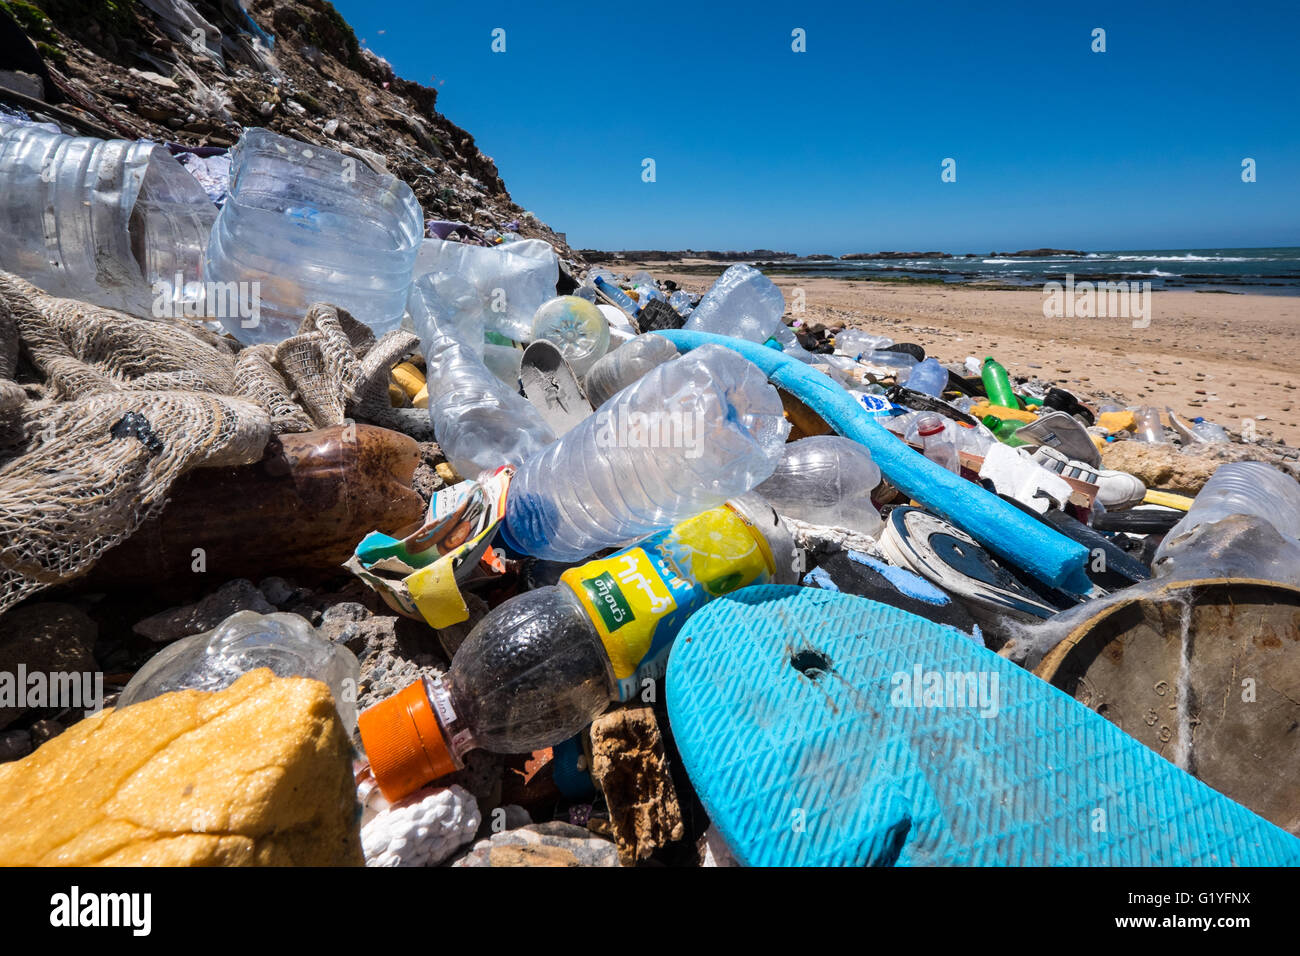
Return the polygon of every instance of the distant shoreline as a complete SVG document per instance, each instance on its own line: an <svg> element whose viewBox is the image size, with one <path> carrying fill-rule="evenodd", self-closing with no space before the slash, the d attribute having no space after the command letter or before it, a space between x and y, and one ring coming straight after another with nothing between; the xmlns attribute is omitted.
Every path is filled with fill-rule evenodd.
<svg viewBox="0 0 1300 956"><path fill-rule="evenodd" d="M995 355L1014 376L1035 377L1091 400L1170 407L1187 418L1200 415L1239 432L1245 418L1253 418L1261 436L1300 446L1300 384L1293 373L1300 356L1300 302L1288 296L1261 294L1259 289L1239 290L1239 294L1194 294L1203 290L1153 290L1150 326L1137 329L1129 318L1050 318L1045 315L1042 286L1005 289L971 283L858 280L771 271L770 275L784 294L791 318L812 325L859 328L903 342L918 343L942 362L962 363L967 356ZM691 293L703 293L726 264L699 262L690 270L671 264L639 262L618 269L629 273L643 268L659 279L671 279Z"/></svg>
<svg viewBox="0 0 1300 956"><path fill-rule="evenodd" d="M635 258L587 259L593 264L617 270L639 263L701 276L715 275L738 261L750 264L773 276L812 277L909 285L962 285L988 289L1025 290L1073 277L1073 282L1150 283L1151 289L1222 293L1249 292L1271 295L1300 296L1300 247L1250 249L1148 250L1105 252L1047 249L957 256L945 253L882 252L844 256L801 256L757 250L746 253L655 252Z"/></svg>
<svg viewBox="0 0 1300 956"><path fill-rule="evenodd" d="M1047 248L1040 248L1013 252L1000 252L955 254L936 251L926 252L885 251L850 253L841 255L821 254L806 255L762 249L742 251L694 250L632 250L608 251L589 249L575 250L589 262L678 262L694 260L733 262L782 261L855 261L901 259L969 259L982 257L1019 258L1058 256L1082 257L1090 254L1082 251Z"/></svg>

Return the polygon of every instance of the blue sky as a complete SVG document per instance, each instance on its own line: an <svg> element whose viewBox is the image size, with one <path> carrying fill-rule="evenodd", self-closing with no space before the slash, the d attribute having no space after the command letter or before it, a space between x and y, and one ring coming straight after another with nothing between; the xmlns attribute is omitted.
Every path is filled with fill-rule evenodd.
<svg viewBox="0 0 1300 956"><path fill-rule="evenodd" d="M390 61L399 75L439 89L438 108L493 157L514 199L583 248L779 249L803 253L934 249L959 253L1050 246L1091 250L1300 245L1300 5L1212 2L1059 4L738 2L615 4L337 0L336 6L370 48ZM956 183L940 182L943 159L956 159ZM1106 29L1106 53L1092 52L1092 30ZM1255 159L1257 182L1242 183L1241 162ZM806 31L806 53L791 51L794 28ZM642 181L642 160L654 158L656 182ZM505 53L491 51L495 28L505 30Z"/></svg>

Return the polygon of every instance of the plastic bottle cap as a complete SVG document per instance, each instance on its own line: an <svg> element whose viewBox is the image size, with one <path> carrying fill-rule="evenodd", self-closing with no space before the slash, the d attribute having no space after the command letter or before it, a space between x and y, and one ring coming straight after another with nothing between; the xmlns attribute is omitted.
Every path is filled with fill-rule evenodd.
<svg viewBox="0 0 1300 956"><path fill-rule="evenodd" d="M373 775L386 799L395 802L412 793L431 781L454 772L457 768L422 681L416 681L395 695L363 711L358 718L358 727Z"/></svg>
<svg viewBox="0 0 1300 956"><path fill-rule="evenodd" d="M918 420L918 434L923 437L927 437L944 432L945 428L943 420L937 416L926 416Z"/></svg>

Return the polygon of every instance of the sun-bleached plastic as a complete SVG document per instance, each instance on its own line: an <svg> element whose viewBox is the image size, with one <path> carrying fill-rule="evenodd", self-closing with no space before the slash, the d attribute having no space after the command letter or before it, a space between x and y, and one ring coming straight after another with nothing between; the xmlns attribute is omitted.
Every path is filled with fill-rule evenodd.
<svg viewBox="0 0 1300 956"><path fill-rule="evenodd" d="M598 408L617 392L637 381L654 368L679 356L678 350L665 337L650 334L637 337L602 357L588 370L584 382L584 390L593 407Z"/></svg>
<svg viewBox="0 0 1300 956"><path fill-rule="evenodd" d="M486 366L478 351L461 341L457 315L467 322L467 309L458 310L441 297L435 277L427 274L411 285L408 308L425 356L429 401L428 410L437 441L452 466L462 475L474 475L482 470L506 464L520 464L554 441L554 435L537 410Z"/></svg>
<svg viewBox="0 0 1300 956"><path fill-rule="evenodd" d="M692 312L683 327L689 331L706 332L731 336L761 343L771 337L779 325L785 308L783 295L773 282L753 267L745 264L735 264L727 269L715 282Z"/></svg>
<svg viewBox="0 0 1300 956"><path fill-rule="evenodd" d="M871 502L871 493L880 484L881 474L865 446L846 438L824 435L804 438L787 444L772 476L757 486L754 492L765 498L780 514L816 525L845 528L869 536L876 536L884 524L879 511Z"/></svg>
<svg viewBox="0 0 1300 956"><path fill-rule="evenodd" d="M861 330L847 329L834 335L834 347L837 352L854 357L866 353L881 349L894 344L890 337L875 335Z"/></svg>
<svg viewBox="0 0 1300 956"><path fill-rule="evenodd" d="M238 316L221 317L223 326L243 343L277 342L294 334L311 304L323 301L345 309L380 336L400 325L424 228L422 212L411 188L392 175L378 173L361 161L326 148L305 143L259 128L246 129L231 153L231 191L213 227L203 277L216 282L258 282L260 289L260 317L251 327Z"/></svg>
<svg viewBox="0 0 1300 956"><path fill-rule="evenodd" d="M201 298L197 290L204 253L217 211L198 182L163 147L145 142L67 136L37 125L0 124L0 268L27 279L51 294L74 298L148 318L184 316L184 306Z"/></svg>
<svg viewBox="0 0 1300 956"><path fill-rule="evenodd" d="M512 483L508 497L505 529L507 541L526 553L551 561L578 560L601 548L626 543L746 493L773 473L790 428L777 392L757 367L725 348L706 346L659 366L605 402L599 410L552 445L523 463Z"/></svg>
<svg viewBox="0 0 1300 956"><path fill-rule="evenodd" d="M423 241L417 254L414 275L416 279L428 273L453 274L467 280L477 289L489 329L518 342L531 342L533 317L540 306L555 295L559 271L558 260L551 246L543 240L529 239L491 247L476 246L458 242L430 238Z"/></svg>
<svg viewBox="0 0 1300 956"><path fill-rule="evenodd" d="M929 357L912 368L906 379L905 384L908 389L939 398L947 385L949 376L947 370L935 358Z"/></svg>

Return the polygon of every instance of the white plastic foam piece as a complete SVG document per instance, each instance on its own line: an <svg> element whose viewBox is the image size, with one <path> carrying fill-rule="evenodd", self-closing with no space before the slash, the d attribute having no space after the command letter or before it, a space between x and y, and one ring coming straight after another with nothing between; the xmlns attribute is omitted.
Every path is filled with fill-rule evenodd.
<svg viewBox="0 0 1300 956"><path fill-rule="evenodd" d="M1062 508L1073 490L1068 482L1008 446L999 443L989 447L979 474L979 478L991 480L998 492L1011 497L1042 514L1053 508Z"/></svg>
<svg viewBox="0 0 1300 956"><path fill-rule="evenodd" d="M426 787L390 806L376 793L371 800L381 808L372 813L368 810L361 829L362 845L367 867L421 867L434 866L449 858L460 846L472 841L481 823L481 815L474 796L457 784L447 787Z"/></svg>

